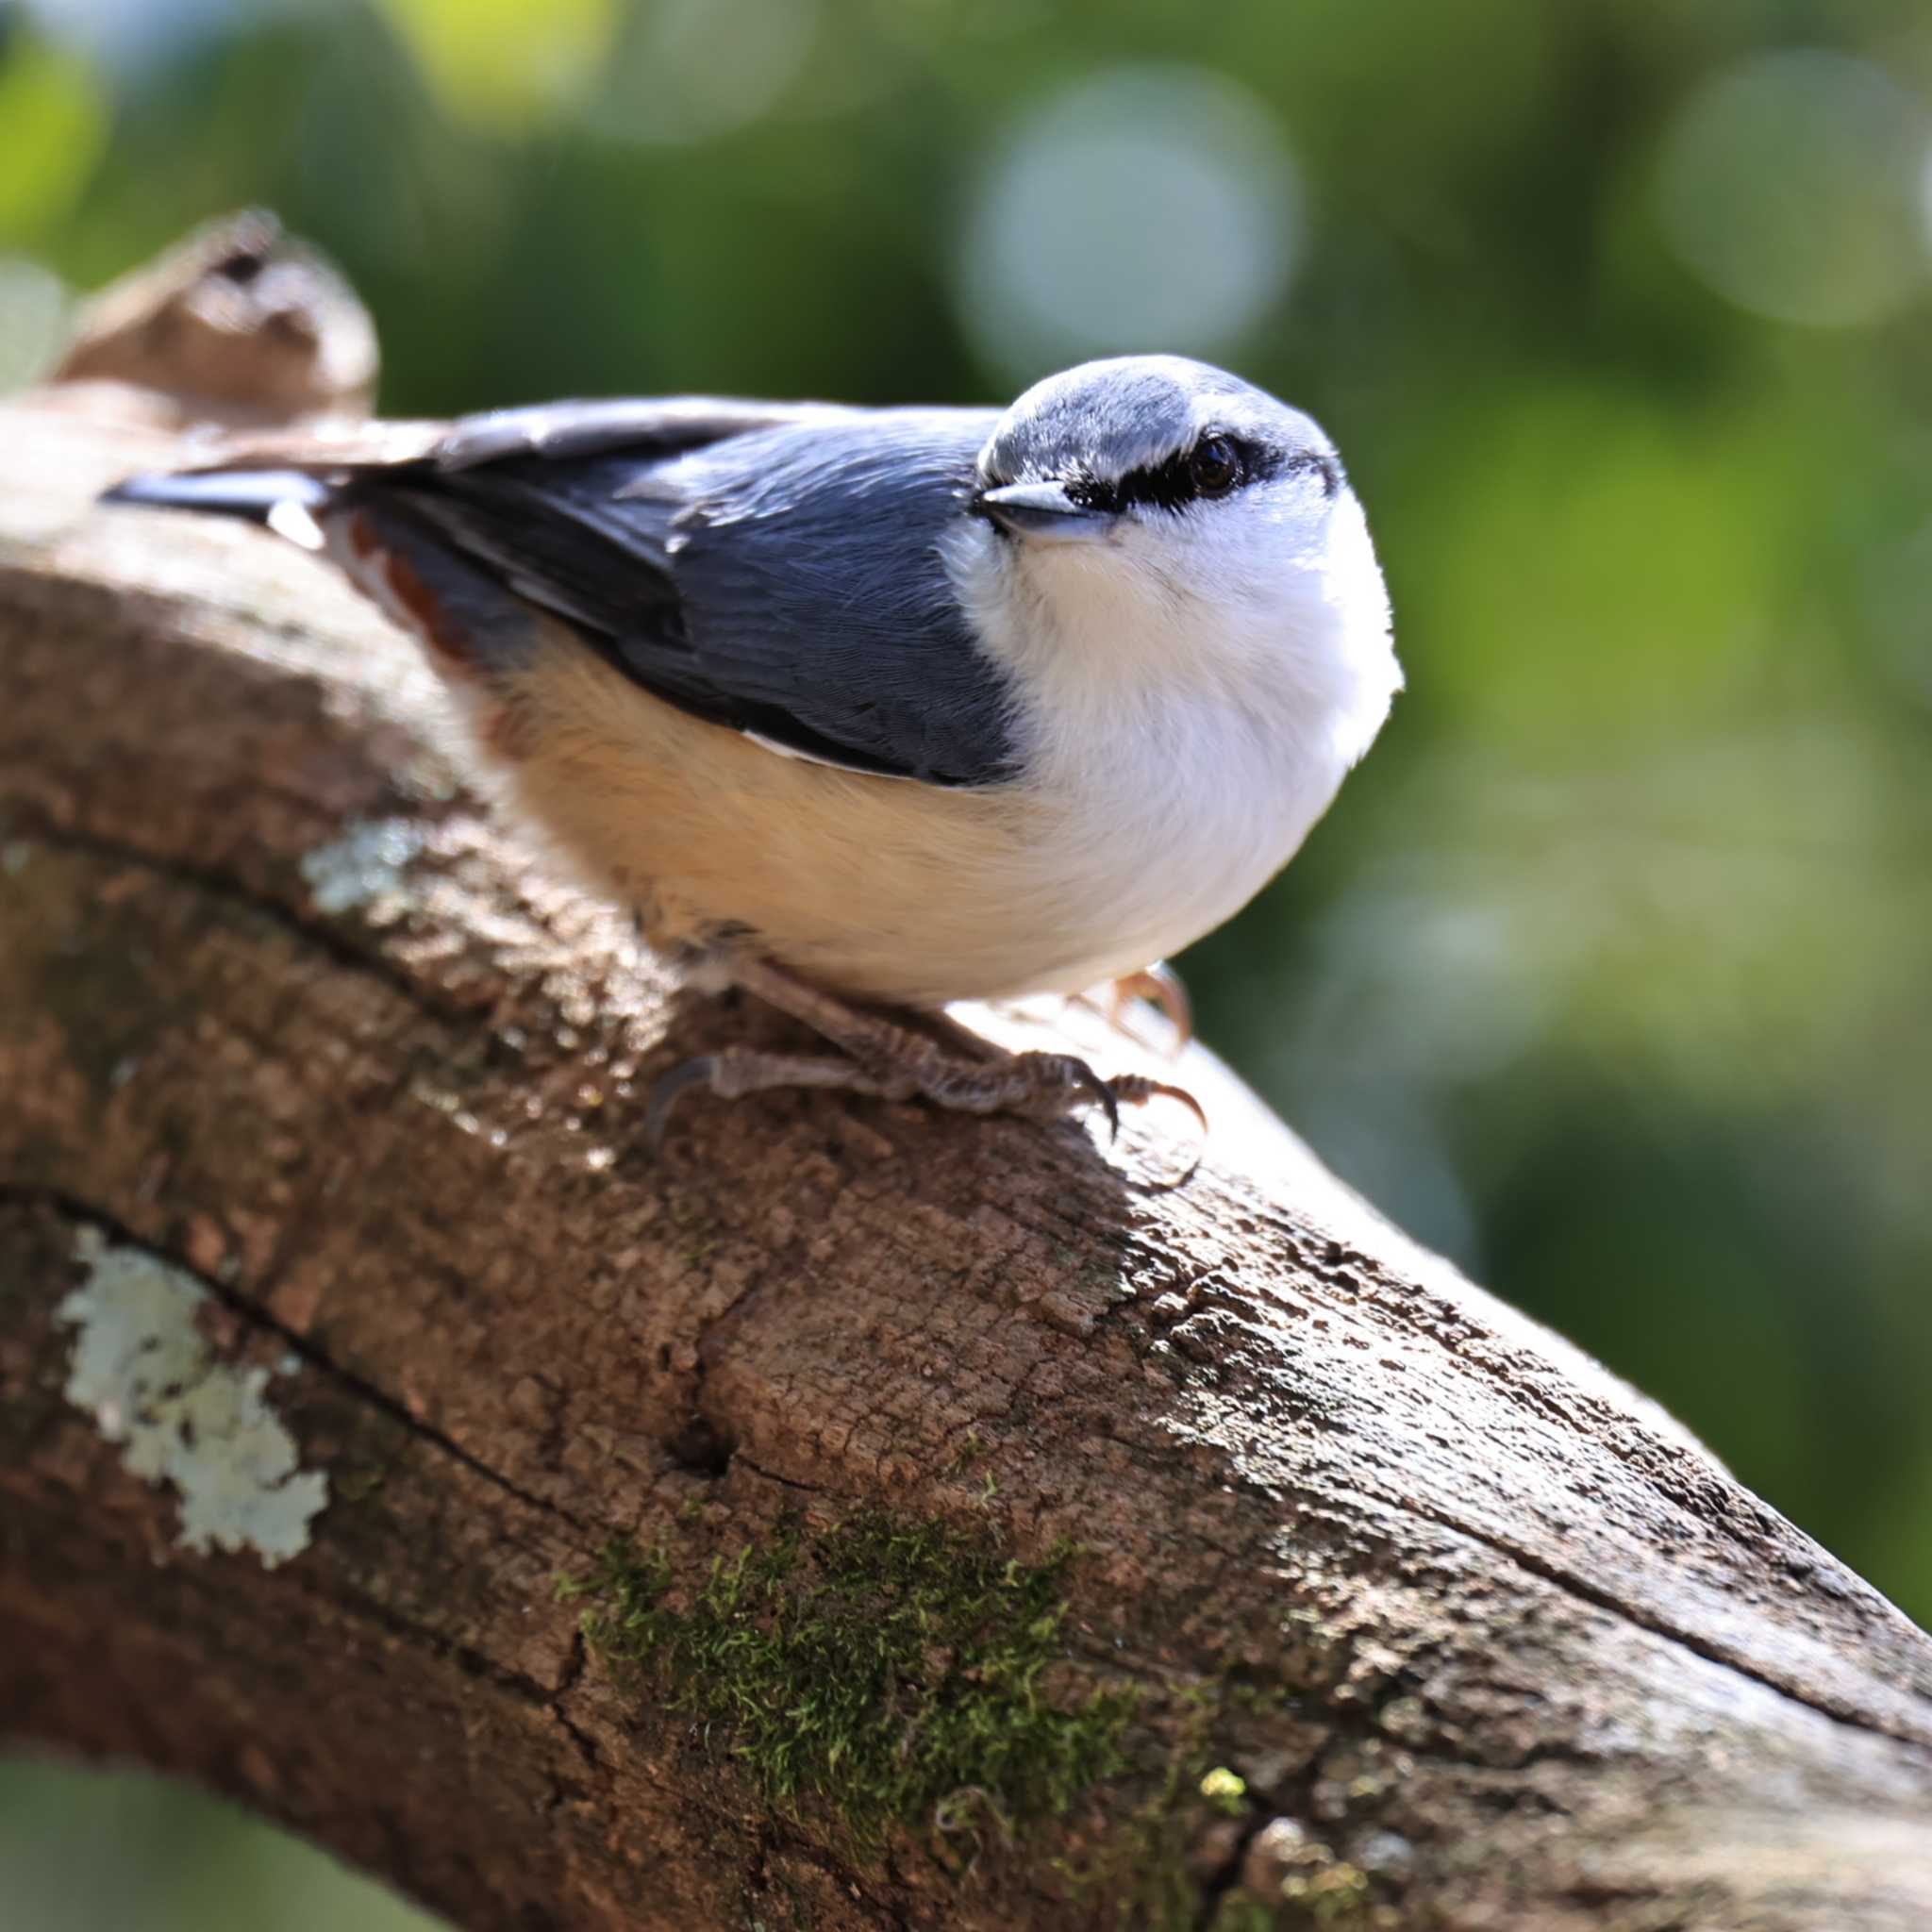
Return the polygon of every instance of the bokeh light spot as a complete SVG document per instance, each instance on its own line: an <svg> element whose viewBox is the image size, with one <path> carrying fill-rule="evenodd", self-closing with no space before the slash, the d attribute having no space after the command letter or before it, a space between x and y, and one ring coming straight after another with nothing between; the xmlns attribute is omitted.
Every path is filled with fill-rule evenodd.
<svg viewBox="0 0 1932 1932"><path fill-rule="evenodd" d="M796 77L809 54L819 24L817 0L658 0L627 17L603 92L587 117L601 132L643 142L678 143L716 137L751 123L766 112Z"/></svg>
<svg viewBox="0 0 1932 1932"><path fill-rule="evenodd" d="M1734 305L1772 318L1817 326L1854 326L1880 320L1907 304L1925 279L1928 260L1924 197L1927 117L1919 102L1877 66L1834 53L1794 49L1757 57L1720 75L1690 101L1665 138L1657 183L1662 225L1673 249L1692 273Z"/></svg>
<svg viewBox="0 0 1932 1932"><path fill-rule="evenodd" d="M264 26L278 15L295 13L307 0L26 0L26 8L46 37L86 59L119 87L137 86L152 75L242 28Z"/></svg>
<svg viewBox="0 0 1932 1932"><path fill-rule="evenodd" d="M0 255L0 395L32 381L54 358L61 341L68 309L68 294L60 278L40 263L21 258Z"/></svg>
<svg viewBox="0 0 1932 1932"><path fill-rule="evenodd" d="M433 93L453 116L494 130L516 131L575 103L608 55L617 24L613 0L378 0L381 8L413 56Z"/></svg>
<svg viewBox="0 0 1932 1932"><path fill-rule="evenodd" d="M1300 180L1270 110L1225 76L1189 68L1122 68L1052 96L1000 145L971 209L958 268L958 304L966 325L987 361L1008 376L1024 377L1086 356L1127 350L1223 353L1252 329L1283 292L1301 250L1304 226Z"/></svg>

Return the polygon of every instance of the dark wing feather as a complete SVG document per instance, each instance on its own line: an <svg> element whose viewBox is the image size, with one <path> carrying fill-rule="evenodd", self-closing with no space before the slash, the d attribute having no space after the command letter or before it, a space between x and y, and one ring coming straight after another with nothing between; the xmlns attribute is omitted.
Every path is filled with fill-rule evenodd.
<svg viewBox="0 0 1932 1932"><path fill-rule="evenodd" d="M647 691L697 715L755 733L781 748L856 769L951 785L991 783L1011 769L1005 680L966 626L939 552L940 540L960 514L991 415L974 411L771 410L707 404L599 406L595 424L567 420L564 410L518 411L458 427L430 459L347 474L337 501L402 508L470 563L480 566L518 597L567 618L593 647Z"/></svg>
<svg viewBox="0 0 1932 1932"><path fill-rule="evenodd" d="M790 425L743 436L687 462L692 498L672 520L672 562L689 641L705 674L760 703L783 708L875 767L941 783L989 783L1008 771L1012 758L1007 682L967 625L939 548L966 508L976 456L995 419L975 411L891 411L835 425Z"/></svg>

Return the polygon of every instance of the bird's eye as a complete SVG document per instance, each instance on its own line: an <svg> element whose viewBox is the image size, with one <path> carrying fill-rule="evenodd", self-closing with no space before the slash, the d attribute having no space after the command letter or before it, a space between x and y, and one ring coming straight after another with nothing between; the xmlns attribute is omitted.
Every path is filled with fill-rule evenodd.
<svg viewBox="0 0 1932 1932"><path fill-rule="evenodd" d="M1196 491L1202 496L1216 497L1225 495L1238 486L1242 479L1243 468L1240 451L1232 440L1224 436L1215 435L1204 439L1194 449L1190 459L1190 474Z"/></svg>

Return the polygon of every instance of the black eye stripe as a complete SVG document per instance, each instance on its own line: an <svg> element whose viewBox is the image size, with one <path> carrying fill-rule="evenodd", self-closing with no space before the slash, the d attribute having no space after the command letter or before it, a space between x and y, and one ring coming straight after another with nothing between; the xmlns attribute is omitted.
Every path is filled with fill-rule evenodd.
<svg viewBox="0 0 1932 1932"><path fill-rule="evenodd" d="M1174 510L1205 498L1191 465L1199 441L1166 461L1131 472L1113 483L1087 475L1075 475L1067 481L1068 496L1081 508L1110 513L1141 505ZM1233 446L1241 460L1241 474L1230 495L1251 483L1307 470L1318 475L1325 496L1334 497L1342 481L1339 464L1325 453L1303 449L1292 452L1211 430L1201 441L1216 435Z"/></svg>

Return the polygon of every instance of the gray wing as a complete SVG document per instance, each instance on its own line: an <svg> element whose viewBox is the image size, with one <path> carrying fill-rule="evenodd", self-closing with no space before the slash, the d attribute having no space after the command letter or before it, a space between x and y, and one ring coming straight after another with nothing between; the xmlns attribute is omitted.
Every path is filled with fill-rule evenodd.
<svg viewBox="0 0 1932 1932"><path fill-rule="evenodd" d="M427 458L341 474L334 500L406 517L425 537L526 602L566 617L590 644L646 691L691 712L756 735L774 747L842 766L944 785L988 784L1011 772L1006 682L961 617L938 545L964 510L977 453L996 419L986 410L865 411L808 406L791 409L699 400L570 406L504 412L458 425Z"/></svg>

